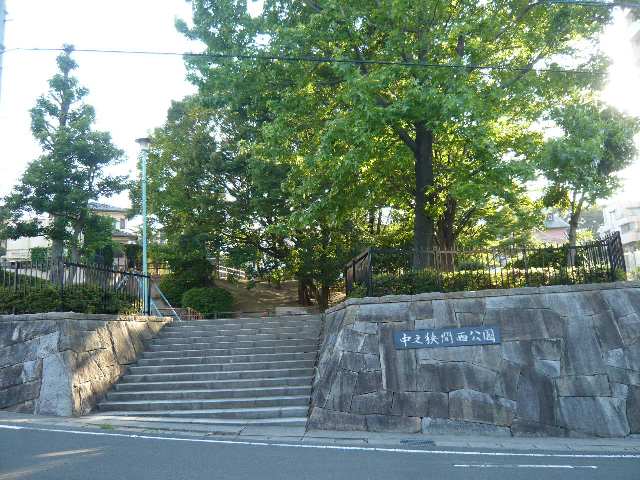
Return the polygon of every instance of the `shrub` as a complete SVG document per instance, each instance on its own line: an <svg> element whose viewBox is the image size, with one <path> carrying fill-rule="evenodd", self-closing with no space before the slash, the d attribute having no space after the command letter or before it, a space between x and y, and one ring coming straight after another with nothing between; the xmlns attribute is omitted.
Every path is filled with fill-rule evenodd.
<svg viewBox="0 0 640 480"><path fill-rule="evenodd" d="M198 288L193 288L185 292L182 298L182 307L190 307L203 314L205 318L209 317L221 312L231 312L233 305L233 298L231 293L221 288L213 287L202 287Z"/></svg>
<svg viewBox="0 0 640 480"><path fill-rule="evenodd" d="M40 313L54 311L72 311L80 313L103 313L107 314L124 313L135 313L137 309L137 299L113 292L105 292L98 287L86 286L77 286L65 288L61 299L59 288L52 285L38 288L29 287L21 288L17 291L11 288L0 287L0 313L13 313L17 314L30 313Z"/></svg>
<svg viewBox="0 0 640 480"><path fill-rule="evenodd" d="M159 283L159 288L172 306L177 307L181 306L182 297L186 291L194 287L190 286L185 286L178 278L175 274L170 274L162 277Z"/></svg>

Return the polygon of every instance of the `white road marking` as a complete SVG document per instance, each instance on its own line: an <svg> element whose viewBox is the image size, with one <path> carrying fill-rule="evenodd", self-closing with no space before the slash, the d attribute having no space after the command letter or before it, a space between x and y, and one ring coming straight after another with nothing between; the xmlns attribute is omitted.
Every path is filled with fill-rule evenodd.
<svg viewBox="0 0 640 480"><path fill-rule="evenodd" d="M584 466L568 465L555 465L533 464L454 464L454 467L471 468L544 468L567 469L597 469L597 466L589 465Z"/></svg>
<svg viewBox="0 0 640 480"><path fill-rule="evenodd" d="M353 451L400 453L410 453L434 455L456 455L479 456L506 457L564 458L635 459L640 459L640 454L574 454L540 453L492 452L468 451L436 450L408 449L384 447L369 447L303 444L233 440L222 440L198 438L187 438L129 434L71 430L8 425L0 425L0 429L21 430L82 435L115 437L164 441L201 443L229 445L241 445L275 447Z"/></svg>

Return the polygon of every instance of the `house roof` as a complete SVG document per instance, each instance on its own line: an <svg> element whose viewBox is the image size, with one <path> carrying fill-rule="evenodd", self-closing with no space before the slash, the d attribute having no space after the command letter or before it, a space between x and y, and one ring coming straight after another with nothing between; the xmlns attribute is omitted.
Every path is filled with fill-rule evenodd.
<svg viewBox="0 0 640 480"><path fill-rule="evenodd" d="M544 225L545 229L565 229L571 226L559 216L556 214L550 214L545 218Z"/></svg>
<svg viewBox="0 0 640 480"><path fill-rule="evenodd" d="M110 212L122 212L124 213L129 211L129 209L125 208L118 207L102 203L94 202L89 202L89 208L95 211Z"/></svg>

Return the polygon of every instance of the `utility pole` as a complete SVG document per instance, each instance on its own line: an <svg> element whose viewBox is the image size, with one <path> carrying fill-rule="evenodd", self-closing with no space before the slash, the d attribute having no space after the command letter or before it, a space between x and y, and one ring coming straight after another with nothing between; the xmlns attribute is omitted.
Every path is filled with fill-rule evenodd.
<svg viewBox="0 0 640 480"><path fill-rule="evenodd" d="M5 0L0 0L0 100L2 93L2 66L4 50L5 50L4 45L4 36L6 16L5 5Z"/></svg>

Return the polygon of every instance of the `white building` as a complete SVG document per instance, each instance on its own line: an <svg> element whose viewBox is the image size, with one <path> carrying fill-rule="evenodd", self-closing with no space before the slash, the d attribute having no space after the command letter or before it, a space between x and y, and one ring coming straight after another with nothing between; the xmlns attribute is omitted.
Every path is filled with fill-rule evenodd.
<svg viewBox="0 0 640 480"><path fill-rule="evenodd" d="M127 216L128 209L121 208L99 203L92 202L89 206L94 213L101 216L107 216L112 218L114 227L112 239L117 242L123 245L137 243L137 236L129 230ZM22 237L14 240L10 239L4 241L0 244L7 252L0 258L4 261L9 262L18 262L29 261L31 258L31 249L38 247L45 248L50 247L50 240L41 236L35 237Z"/></svg>
<svg viewBox="0 0 640 480"><path fill-rule="evenodd" d="M608 205L603 210L604 225L599 229L599 234L609 234L615 232L620 232L621 240L625 254L625 260L628 272L640 268L640 201L633 201Z"/></svg>

